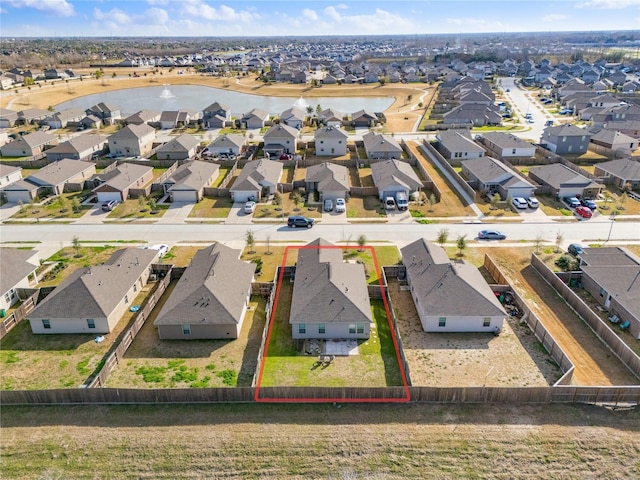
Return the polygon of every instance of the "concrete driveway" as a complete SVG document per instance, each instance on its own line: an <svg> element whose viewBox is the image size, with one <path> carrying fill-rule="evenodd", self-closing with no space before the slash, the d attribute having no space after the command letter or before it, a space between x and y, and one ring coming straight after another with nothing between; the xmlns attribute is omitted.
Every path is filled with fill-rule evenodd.
<svg viewBox="0 0 640 480"><path fill-rule="evenodd" d="M323 224L344 224L349 223L347 217L346 212L341 213L337 213L334 208L334 210L330 212L322 211L322 220L321 218Z"/></svg>
<svg viewBox="0 0 640 480"><path fill-rule="evenodd" d="M17 203L8 202L0 207L0 223L8 219L12 216L16 214L20 209L20 205Z"/></svg>
<svg viewBox="0 0 640 480"><path fill-rule="evenodd" d="M169 224L173 224L184 223L184 222L193 208L195 203L189 202L172 202L168 210L164 214L163 216L158 219L157 223Z"/></svg>
<svg viewBox="0 0 640 480"><path fill-rule="evenodd" d="M252 224L253 218L253 214L245 213L244 210L245 202L235 202L231 208L229 215L224 223L227 224Z"/></svg>
<svg viewBox="0 0 640 480"><path fill-rule="evenodd" d="M99 224L103 223L111 212L109 211L103 211L101 206L101 202L96 202L94 206L81 217L74 222L76 224Z"/></svg>
<svg viewBox="0 0 640 480"><path fill-rule="evenodd" d="M395 209L393 210L386 210L387 219L388 223L412 223L413 219L408 209L403 211Z"/></svg>
<svg viewBox="0 0 640 480"><path fill-rule="evenodd" d="M541 208L532 209L528 207L527 209L519 210L518 212L523 219L524 222L545 222L549 220L548 216L544 212Z"/></svg>

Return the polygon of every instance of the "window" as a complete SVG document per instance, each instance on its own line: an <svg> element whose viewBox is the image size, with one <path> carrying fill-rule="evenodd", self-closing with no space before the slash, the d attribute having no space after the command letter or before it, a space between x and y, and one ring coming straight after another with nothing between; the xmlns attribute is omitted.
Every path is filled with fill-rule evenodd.
<svg viewBox="0 0 640 480"><path fill-rule="evenodd" d="M95 320L93 319L87 319L87 325L89 329L94 329L95 327Z"/></svg>
<svg viewBox="0 0 640 480"><path fill-rule="evenodd" d="M318 323L318 334L325 334L326 332L325 325L324 323L320 323L319 325Z"/></svg>
<svg viewBox="0 0 640 480"><path fill-rule="evenodd" d="M124 299L125 303L125 304L129 303L128 296L129 295L125 295Z"/></svg>
<svg viewBox="0 0 640 480"><path fill-rule="evenodd" d="M562 137L562 142L566 142L567 141L567 137L565 136Z"/></svg>
<svg viewBox="0 0 640 480"><path fill-rule="evenodd" d="M183 335L191 335L191 328L189 324L183 324L182 327L182 331Z"/></svg>
<svg viewBox="0 0 640 480"><path fill-rule="evenodd" d="M137 283L134 283L133 287L133 291L136 292L137 292Z"/></svg>
<svg viewBox="0 0 640 480"><path fill-rule="evenodd" d="M567 151L570 152L572 151L573 146L571 145L569 145Z"/></svg>
<svg viewBox="0 0 640 480"><path fill-rule="evenodd" d="M600 288L599 294L602 298L603 297L606 295L606 291L602 288Z"/></svg>
<svg viewBox="0 0 640 480"><path fill-rule="evenodd" d="M514 149L516 148L512 149L512 154L514 154L515 156L516 152L516 149Z"/></svg>
<svg viewBox="0 0 640 480"><path fill-rule="evenodd" d="M489 317L484 317L483 323L483 327L490 327L491 323L491 318Z"/></svg>
<svg viewBox="0 0 640 480"><path fill-rule="evenodd" d="M323 144L325 142L322 140L321 139L320 144Z"/></svg>
<svg viewBox="0 0 640 480"><path fill-rule="evenodd" d="M364 334L364 324L362 323L358 323L356 326L356 333L359 334Z"/></svg>
<svg viewBox="0 0 640 480"><path fill-rule="evenodd" d="M8 292L4 295L5 302L10 303L11 299L13 295L13 290L12 290Z"/></svg>
<svg viewBox="0 0 640 480"><path fill-rule="evenodd" d="M441 327L445 327L446 325L446 317L440 317L439 320L438 326Z"/></svg>
<svg viewBox="0 0 640 480"><path fill-rule="evenodd" d="M348 324L349 334L355 334L356 332L356 325L354 324Z"/></svg>
<svg viewBox="0 0 640 480"><path fill-rule="evenodd" d="M42 319L42 324L44 329L51 329L50 319Z"/></svg>
<svg viewBox="0 0 640 480"><path fill-rule="evenodd" d="M343 142L340 140L337 142L340 144Z"/></svg>
<svg viewBox="0 0 640 480"><path fill-rule="evenodd" d="M298 324L298 330L299 334L306 334L306 324L302 323L300 324Z"/></svg>

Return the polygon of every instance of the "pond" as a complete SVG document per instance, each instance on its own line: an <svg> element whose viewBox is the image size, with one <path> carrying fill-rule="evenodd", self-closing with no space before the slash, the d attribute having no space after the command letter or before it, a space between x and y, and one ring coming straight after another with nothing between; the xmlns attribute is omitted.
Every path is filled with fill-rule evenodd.
<svg viewBox="0 0 640 480"><path fill-rule="evenodd" d="M362 109L372 112L383 112L392 104L394 99L390 97L315 97L311 98L275 97L248 94L210 87L195 85L163 85L159 86L110 91L81 97L64 102L56 106L57 111L72 108L78 108L84 110L100 102L120 107L123 117L130 115L144 109L160 112L167 110L187 109L200 111L216 101L230 107L233 116L241 116L255 107L273 114L278 114L295 105L303 107L311 106L315 110L318 104L323 109L331 108L348 115Z"/></svg>

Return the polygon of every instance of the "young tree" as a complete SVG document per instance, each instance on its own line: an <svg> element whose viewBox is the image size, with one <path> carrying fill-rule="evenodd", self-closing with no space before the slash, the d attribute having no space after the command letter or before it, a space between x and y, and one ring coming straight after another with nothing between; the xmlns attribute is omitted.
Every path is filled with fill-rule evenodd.
<svg viewBox="0 0 640 480"><path fill-rule="evenodd" d="M438 231L437 240L436 240L438 244L442 246L447 242L449 234L449 230L447 228L443 228Z"/></svg>
<svg viewBox="0 0 640 480"><path fill-rule="evenodd" d="M75 252L76 259L77 257L78 259L81 255L80 251L81 247L81 244L78 236L74 236L72 239L72 246Z"/></svg>
<svg viewBox="0 0 640 480"><path fill-rule="evenodd" d="M624 210L625 208L626 201L628 197L628 195L626 191L625 191L619 196L618 200L618 204L616 208L618 210Z"/></svg>
<svg viewBox="0 0 640 480"><path fill-rule="evenodd" d="M437 200L434 194L432 193L431 193L428 198L429 206L429 211L433 211L433 208L437 202Z"/></svg>
<svg viewBox="0 0 640 480"><path fill-rule="evenodd" d="M139 208L141 212L145 212L147 209L147 202L148 202L147 198L141 195L138 198L138 202Z"/></svg>
<svg viewBox="0 0 640 480"><path fill-rule="evenodd" d="M252 254L255 253L254 247L255 243L255 238L253 233L251 229L248 229L245 235L245 241L248 249L248 253Z"/></svg>
<svg viewBox="0 0 640 480"><path fill-rule="evenodd" d="M556 253L560 251L560 247L564 239L564 237L560 230L556 233L555 244L556 248L555 251Z"/></svg>
<svg viewBox="0 0 640 480"><path fill-rule="evenodd" d="M498 193L496 193L490 197L491 210L493 210L497 209L497 204L500 202L501 198L500 194Z"/></svg>
<svg viewBox="0 0 640 480"><path fill-rule="evenodd" d="M460 257L464 256L463 252L467 247L466 235L461 235L463 236L458 236L457 240L456 245L459 251L458 254L459 258Z"/></svg>
<svg viewBox="0 0 640 480"><path fill-rule="evenodd" d="M610 193L606 190L603 192L604 200L604 204L601 208L601 209L606 210L609 208L608 204L612 199L612 197Z"/></svg>
<svg viewBox="0 0 640 480"><path fill-rule="evenodd" d="M152 214L154 214L158 212L157 205L155 199L152 197L148 199L147 203Z"/></svg>
<svg viewBox="0 0 640 480"><path fill-rule="evenodd" d="M358 237L357 242L359 247L358 250L360 252L364 250L363 246L364 247L367 241L366 236L363 234Z"/></svg>
<svg viewBox="0 0 640 480"><path fill-rule="evenodd" d="M544 239L542 235L541 234L537 234L534 240L535 253L538 254L540 253L540 249L543 243L544 243Z"/></svg>
<svg viewBox="0 0 640 480"><path fill-rule="evenodd" d="M75 213L79 213L81 209L81 205L80 201L77 196L75 197L73 197L71 201L71 207L73 212Z"/></svg>
<svg viewBox="0 0 640 480"><path fill-rule="evenodd" d="M58 197L58 201L60 208L60 212L63 213L67 211L69 203L67 198L61 195Z"/></svg>

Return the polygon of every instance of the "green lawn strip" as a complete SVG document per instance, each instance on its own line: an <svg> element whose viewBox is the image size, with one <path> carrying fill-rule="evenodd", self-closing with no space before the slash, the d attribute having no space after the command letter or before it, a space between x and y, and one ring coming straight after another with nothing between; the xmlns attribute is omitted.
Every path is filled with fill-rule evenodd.
<svg viewBox="0 0 640 480"><path fill-rule="evenodd" d="M227 218L231 210L233 203L230 197L217 197L213 198L209 197L205 197L193 207L189 214L189 217L194 218L217 218L222 219Z"/></svg>

